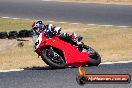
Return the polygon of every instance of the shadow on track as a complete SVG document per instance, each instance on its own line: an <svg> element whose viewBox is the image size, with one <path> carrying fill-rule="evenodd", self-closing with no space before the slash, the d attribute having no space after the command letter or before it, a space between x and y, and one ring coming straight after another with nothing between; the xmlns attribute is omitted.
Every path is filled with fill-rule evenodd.
<svg viewBox="0 0 132 88"><path fill-rule="evenodd" d="M32 67L22 68L25 70L58 70L60 69L53 68L49 66L43 67L38 67L40 66L36 67ZM79 68L74 66L73 67L69 66L68 66L64 68L59 68L62 69L68 69L71 68L69 69ZM96 66L84 66L84 68L88 68L86 67L92 68L90 67L96 68Z"/></svg>
<svg viewBox="0 0 132 88"><path fill-rule="evenodd" d="M44 67L29 67L23 69L25 70L52 70L54 69L48 66Z"/></svg>
<svg viewBox="0 0 132 88"><path fill-rule="evenodd" d="M56 69L49 66L45 66L47 67L29 67L23 69L25 70L58 70L60 69ZM78 68L76 67L66 67L64 68L60 68L63 69L74 68Z"/></svg>

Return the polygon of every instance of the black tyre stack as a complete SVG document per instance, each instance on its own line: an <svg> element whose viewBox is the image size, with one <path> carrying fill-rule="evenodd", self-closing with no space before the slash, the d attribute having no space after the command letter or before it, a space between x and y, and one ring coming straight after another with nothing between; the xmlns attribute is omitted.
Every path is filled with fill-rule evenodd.
<svg viewBox="0 0 132 88"><path fill-rule="evenodd" d="M8 36L7 32L0 32L0 39L4 39L8 38Z"/></svg>
<svg viewBox="0 0 132 88"><path fill-rule="evenodd" d="M28 37L32 37L33 34L32 30L20 30L18 33L18 37L21 38Z"/></svg>
<svg viewBox="0 0 132 88"><path fill-rule="evenodd" d="M28 30L20 30L18 33L18 38L24 38L26 35L26 31Z"/></svg>
<svg viewBox="0 0 132 88"><path fill-rule="evenodd" d="M24 38L28 37L32 37L33 35L33 31L31 30L27 30L23 29L25 30L21 30L17 32L18 31L9 31L8 33L6 32L0 32L0 39L7 39L5 38L11 39Z"/></svg>
<svg viewBox="0 0 132 88"><path fill-rule="evenodd" d="M8 35L8 39L15 39L19 36L18 35L17 31L10 31Z"/></svg>
<svg viewBox="0 0 132 88"><path fill-rule="evenodd" d="M27 30L26 36L27 35L26 37L32 37L33 35L33 31L31 30Z"/></svg>

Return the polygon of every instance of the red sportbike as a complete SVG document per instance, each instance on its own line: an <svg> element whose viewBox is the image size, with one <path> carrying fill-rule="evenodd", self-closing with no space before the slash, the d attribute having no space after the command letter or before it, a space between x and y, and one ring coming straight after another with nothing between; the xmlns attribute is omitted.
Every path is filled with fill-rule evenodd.
<svg viewBox="0 0 132 88"><path fill-rule="evenodd" d="M46 37L44 32L42 32L38 37L35 43L35 51L40 57L41 55L42 60L48 65L54 68L63 68L67 66L83 66L87 65L92 66L98 66L101 62L101 58L100 56L95 50L88 46L83 44L79 45L73 45L70 43L66 41L65 40L63 36L58 36L56 35L51 38Z"/></svg>

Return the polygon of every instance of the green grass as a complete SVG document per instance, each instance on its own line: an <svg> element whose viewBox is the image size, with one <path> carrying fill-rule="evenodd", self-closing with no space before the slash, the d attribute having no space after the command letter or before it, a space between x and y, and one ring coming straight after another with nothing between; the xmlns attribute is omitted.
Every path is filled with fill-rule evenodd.
<svg viewBox="0 0 132 88"><path fill-rule="evenodd" d="M6 18L2 19L4 18L0 18L0 31L7 31L16 30L27 29L31 29L32 21L32 20L16 19L17 20L9 19L4 19Z"/></svg>
<svg viewBox="0 0 132 88"><path fill-rule="evenodd" d="M62 27L62 32L67 32L69 33L74 32L78 34L78 35L82 35L84 38L84 43L92 47L100 53L102 58L102 62L113 61L132 60L132 28L122 28L114 26L110 27L95 26L91 26L83 24L76 25L76 24L67 23L49 22L48 23L49 23L55 24L54 25ZM31 38L28 38L29 41L25 41L24 44L25 44L23 48L17 47L17 45L19 42L8 40L0 40L0 48L2 47L2 50L0 49L0 69L7 69L22 68L37 67L41 67L45 66L45 64L41 59L41 58L37 59L37 55L34 51L33 53L33 43ZM0 18L0 31L21 30L19 29L31 29L31 26L34 21L32 20L25 20L21 19L17 20L9 19L4 19ZM13 44L9 42L13 42L14 47L10 48L9 46L10 46ZM3 48L4 47L6 48Z"/></svg>

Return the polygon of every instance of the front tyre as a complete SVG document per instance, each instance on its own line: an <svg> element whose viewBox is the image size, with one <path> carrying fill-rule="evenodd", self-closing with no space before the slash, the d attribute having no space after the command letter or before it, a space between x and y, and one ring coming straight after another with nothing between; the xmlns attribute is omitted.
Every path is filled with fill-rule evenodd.
<svg viewBox="0 0 132 88"><path fill-rule="evenodd" d="M85 45L84 48L85 49L87 50L89 57L88 67L89 66L98 66L101 62L101 58L98 52L97 52L92 48L88 46Z"/></svg>
<svg viewBox="0 0 132 88"><path fill-rule="evenodd" d="M42 59L45 63L53 68L59 69L60 68L64 68L65 66L65 62L62 56L57 52L52 49L43 49L41 55Z"/></svg>

